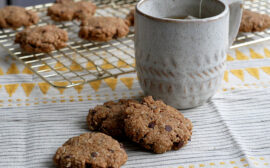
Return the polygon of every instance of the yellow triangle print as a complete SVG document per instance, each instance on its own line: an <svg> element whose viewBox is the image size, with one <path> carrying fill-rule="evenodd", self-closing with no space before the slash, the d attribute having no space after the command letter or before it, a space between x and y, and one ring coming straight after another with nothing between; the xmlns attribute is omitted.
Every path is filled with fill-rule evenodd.
<svg viewBox="0 0 270 168"><path fill-rule="evenodd" d="M228 78L228 73L229 75L228 71L225 71L224 74L224 79L227 83L229 81Z"/></svg>
<svg viewBox="0 0 270 168"><path fill-rule="evenodd" d="M25 67L22 72L24 74L33 74L33 73L29 68Z"/></svg>
<svg viewBox="0 0 270 168"><path fill-rule="evenodd" d="M74 88L78 93L79 95L84 87L84 85L83 84L79 84L81 85L74 86ZM76 83L80 83L83 81L73 81L73 83L78 84Z"/></svg>
<svg viewBox="0 0 270 168"><path fill-rule="evenodd" d="M21 84L21 85L27 97L29 97L29 96L34 88L35 86L35 84L33 83L25 83Z"/></svg>
<svg viewBox="0 0 270 168"><path fill-rule="evenodd" d="M260 78L259 73L259 69L257 68L246 68L246 71L251 75L257 79L259 80Z"/></svg>
<svg viewBox="0 0 270 168"><path fill-rule="evenodd" d="M101 84L101 80L97 80L99 81L94 81L89 83L92 88L97 92L99 89Z"/></svg>
<svg viewBox="0 0 270 168"><path fill-rule="evenodd" d="M9 84L5 85L6 92L8 93L11 98L12 96L16 91L19 85L20 84Z"/></svg>
<svg viewBox="0 0 270 168"><path fill-rule="evenodd" d="M234 61L234 58L232 56L228 55L227 56L227 61Z"/></svg>
<svg viewBox="0 0 270 168"><path fill-rule="evenodd" d="M263 59L264 58L261 54L257 53L252 49L250 47L250 54L252 59Z"/></svg>
<svg viewBox="0 0 270 168"><path fill-rule="evenodd" d="M86 66L86 69L89 70L95 70L96 68L94 64L90 61L89 61Z"/></svg>
<svg viewBox="0 0 270 168"><path fill-rule="evenodd" d="M37 70L41 71L45 70L43 71L47 70L45 71L51 71L51 68L49 66L45 65L42 66L38 68L40 69Z"/></svg>
<svg viewBox="0 0 270 168"><path fill-rule="evenodd" d="M64 81L62 82L58 81L53 83L55 84L53 85L60 86L64 87L68 85L68 82ZM59 90L60 94L63 94L65 89L66 88L56 88Z"/></svg>
<svg viewBox="0 0 270 168"><path fill-rule="evenodd" d="M244 81L244 74L243 70L231 70L231 73L241 80Z"/></svg>
<svg viewBox="0 0 270 168"><path fill-rule="evenodd" d="M125 85L128 89L132 89L133 83L134 78L130 78L126 77L124 78L119 79L125 84Z"/></svg>
<svg viewBox="0 0 270 168"><path fill-rule="evenodd" d="M262 70L269 75L270 75L270 67L261 67Z"/></svg>
<svg viewBox="0 0 270 168"><path fill-rule="evenodd" d="M7 74L19 74L20 72L17 67L15 63L12 63L7 72Z"/></svg>
<svg viewBox="0 0 270 168"><path fill-rule="evenodd" d="M134 63L132 65L134 68L136 65L136 60L134 58Z"/></svg>
<svg viewBox="0 0 270 168"><path fill-rule="evenodd" d="M236 59L239 60L249 60L249 57L243 54L243 53L236 49L235 52L236 50Z"/></svg>
<svg viewBox="0 0 270 168"><path fill-rule="evenodd" d="M4 74L1 68L0 69L0 75L4 75Z"/></svg>
<svg viewBox="0 0 270 168"><path fill-rule="evenodd" d="M54 67L57 71L67 71L68 69L63 66L64 65L59 62L57 62Z"/></svg>
<svg viewBox="0 0 270 168"><path fill-rule="evenodd" d="M264 52L266 57L269 58L270 58L270 51L266 48L265 47Z"/></svg>
<svg viewBox="0 0 270 168"><path fill-rule="evenodd" d="M50 84L46 83L38 83L38 85L41 91L44 95L46 95L48 91L51 86Z"/></svg>
<svg viewBox="0 0 270 168"><path fill-rule="evenodd" d="M78 64L76 62L72 62L71 66L70 64L70 69L73 71L81 71L82 69L82 67Z"/></svg>
<svg viewBox="0 0 270 168"><path fill-rule="evenodd" d="M117 83L117 79L112 77L110 78L104 79L105 83L114 91L116 87Z"/></svg>
<svg viewBox="0 0 270 168"><path fill-rule="evenodd" d="M124 61L120 60L119 59L117 66L117 67L122 68L129 68L129 64L128 66Z"/></svg>
<svg viewBox="0 0 270 168"><path fill-rule="evenodd" d="M105 58L103 64L101 67L101 68L106 69L112 69L115 67L113 65L109 63Z"/></svg>

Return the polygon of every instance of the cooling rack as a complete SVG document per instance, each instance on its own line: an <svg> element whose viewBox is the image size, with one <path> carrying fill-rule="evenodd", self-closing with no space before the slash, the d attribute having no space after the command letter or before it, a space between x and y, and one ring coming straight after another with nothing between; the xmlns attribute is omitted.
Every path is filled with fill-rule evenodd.
<svg viewBox="0 0 270 168"><path fill-rule="evenodd" d="M270 29L266 29L266 30L261 32L247 33L239 33L234 44L231 48L236 48L248 45L254 44L265 41L270 40ZM270 17L270 0L248 0L244 1L244 8L256 12L263 14L268 14Z"/></svg>
<svg viewBox="0 0 270 168"><path fill-rule="evenodd" d="M27 67L45 81L55 87L62 88L71 87L89 82L95 81L128 73L135 72L134 41L133 42L134 32L133 27L127 37L110 41L105 43L95 42L91 42L83 40L78 37L79 25L81 24L77 21L65 22L53 22L46 14L47 8L53 4L49 3L50 4L39 5L26 8L31 9L39 13L40 19L38 26L49 24L53 24L67 31L69 35L69 41L67 47L50 53L29 54L22 52L18 44L14 44L14 38L16 33L23 30L23 28L17 29L17 30L5 29L0 30L0 46L7 50L10 55L11 55ZM95 0L94 2L98 8L96 12L96 16L114 16L124 18L127 14L136 4L137 0ZM270 40L270 29L266 30L266 31L258 33L240 33L237 38L232 48L239 47L260 42ZM262 13L268 13L270 16L270 9L266 6L270 6L269 0L254 0L245 2L245 8Z"/></svg>
<svg viewBox="0 0 270 168"><path fill-rule="evenodd" d="M55 87L62 88L71 87L85 83L111 77L117 77L118 75L135 72L134 43L133 41L134 35L133 27L127 37L110 41L105 43L97 42L89 42L78 37L79 28L80 22L76 21L66 22L55 22L50 19L50 17L46 16L47 7L51 6L53 4L49 4L39 5L26 8L36 11L40 15L40 20L38 26L49 24L53 24L67 31L70 39L67 46L65 48L48 53L42 53L34 54L24 53L20 48L18 44L14 44L14 40L16 33L22 31L23 27L17 30L5 29L0 30L0 45L7 50L9 54L13 56L45 81ZM134 6L136 1L129 0L123 1L114 1L113 3L109 0L93 1L98 7L96 14L98 16L112 16L124 18Z"/></svg>

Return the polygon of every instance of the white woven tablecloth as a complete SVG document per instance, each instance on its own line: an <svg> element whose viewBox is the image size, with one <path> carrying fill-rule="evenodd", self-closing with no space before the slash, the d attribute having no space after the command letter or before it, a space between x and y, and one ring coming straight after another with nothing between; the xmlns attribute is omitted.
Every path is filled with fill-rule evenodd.
<svg viewBox="0 0 270 168"><path fill-rule="evenodd" d="M232 50L228 54L228 69L225 74L222 87L210 102L196 109L182 111L186 117L190 118L194 125L192 140L187 146L178 151L173 151L162 154L152 154L129 142L125 143L129 159L123 167L152 168L158 167L171 168L195 168L199 167L212 168L239 168L243 167L258 168L270 167L270 66L270 42L260 44ZM68 138L87 132L86 118L89 108L108 100L116 100L120 98L136 97L142 94L135 73L121 76L116 79L112 78L68 89L54 89L34 75L22 65L13 59L1 50L0 63L0 168L54 168L52 158L55 152Z"/></svg>

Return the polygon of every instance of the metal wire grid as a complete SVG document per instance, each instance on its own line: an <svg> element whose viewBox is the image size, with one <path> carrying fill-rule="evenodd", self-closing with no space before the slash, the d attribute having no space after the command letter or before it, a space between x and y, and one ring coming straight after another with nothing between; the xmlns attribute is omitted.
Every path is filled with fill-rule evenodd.
<svg viewBox="0 0 270 168"><path fill-rule="evenodd" d="M8 51L10 55L14 56L18 60L26 66L41 78L55 87L62 88L71 87L89 82L117 76L126 73L135 72L134 43L133 41L134 33L133 29L127 37L104 43L91 42L83 40L78 37L79 25L80 23L76 21L68 22L53 22L46 14L47 7L53 4L45 4L27 8L38 12L41 19L38 26L49 24L54 24L59 27L68 31L70 40L67 47L48 54L44 53L34 54L27 54L22 52L19 45L13 43L15 34L24 29L22 28L16 30L6 29L0 30L0 45ZM108 16L125 17L129 10L133 8L137 1L135 0L96 0L95 2L98 7L96 14L98 16ZM238 47L265 41L270 39L270 29L263 32L253 33L240 33L237 38L235 43L232 48ZM270 3L268 0L254 0L245 2L245 8L250 9L257 12L270 14L270 9L266 8Z"/></svg>
<svg viewBox="0 0 270 168"><path fill-rule="evenodd" d="M270 29L266 29L266 30L261 32L247 33L239 33L234 44L231 48L236 48L244 46L253 44L270 40ZM268 0L247 0L245 1L244 2L244 8L256 12L263 14L266 14L270 16L270 1Z"/></svg>
<svg viewBox="0 0 270 168"><path fill-rule="evenodd" d="M115 77L119 75L128 73L135 72L134 45L133 39L134 33L132 29L127 37L104 43L91 42L83 40L78 37L79 27L79 21L65 22L53 22L46 14L47 7L53 4L46 4L31 7L27 7L39 13L40 20L37 26L49 24L53 24L67 31L69 35L69 41L67 47L50 53L29 54L22 52L18 44L14 44L14 40L15 34L24 28L17 29L19 30L4 29L0 31L0 45L8 51L10 55L14 56L18 60L26 66L41 78L55 87L62 88L70 87L93 81L111 77ZM98 16L115 16L124 18L131 8L133 8L136 1L116 1L112 4L110 0L103 0L101 1L94 1L98 7L96 14Z"/></svg>

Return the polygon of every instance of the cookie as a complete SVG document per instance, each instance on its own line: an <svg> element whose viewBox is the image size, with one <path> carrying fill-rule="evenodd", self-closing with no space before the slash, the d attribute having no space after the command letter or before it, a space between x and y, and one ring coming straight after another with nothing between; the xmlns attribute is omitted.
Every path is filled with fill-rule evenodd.
<svg viewBox="0 0 270 168"><path fill-rule="evenodd" d="M128 15L127 14L126 18L128 22L129 27L130 26L134 26L135 14L135 9L132 9Z"/></svg>
<svg viewBox="0 0 270 168"><path fill-rule="evenodd" d="M192 125L191 121L183 116L179 111L174 108L163 103L163 101L154 101L150 95L149 97L144 98L142 103L129 103L129 107L127 107L125 113L126 113L125 124L125 132L128 137L133 141L140 144L143 147L156 153L163 153L170 150L177 150L184 146L191 139L192 131Z"/></svg>
<svg viewBox="0 0 270 168"><path fill-rule="evenodd" d="M129 102L137 102L134 100L120 100L117 102L110 101L100 105L96 106L94 109L90 109L87 118L87 122L90 130L95 131L99 131L114 137L115 138L119 139L123 139L125 134L124 133L124 119L125 117L124 112Z"/></svg>
<svg viewBox="0 0 270 168"><path fill-rule="evenodd" d="M243 32L253 32L262 31L268 28L270 28L270 16L269 16L265 14L260 14L246 9L243 11L242 22L241 20L240 30L238 31Z"/></svg>
<svg viewBox="0 0 270 168"><path fill-rule="evenodd" d="M16 34L15 43L19 43L22 49L26 51L31 53L44 52L48 53L54 50L60 49L66 46L66 42L68 41L68 35L66 31L59 28L53 25L47 25L45 26L38 27L32 28L28 28Z"/></svg>
<svg viewBox="0 0 270 168"><path fill-rule="evenodd" d="M129 32L129 27L127 21L124 19L113 17L104 17L100 16L98 17L91 17L82 21L81 28L79 34L80 37L87 40L98 41L109 41L113 39L114 38L120 38L126 36Z"/></svg>
<svg viewBox="0 0 270 168"><path fill-rule="evenodd" d="M47 15L50 16L52 20L57 21L70 21L75 19L80 20L86 17L88 17L94 15L96 10L96 5L88 1L83 1L75 2L71 0L58 0L53 6L49 7L47 11Z"/></svg>
<svg viewBox="0 0 270 168"><path fill-rule="evenodd" d="M127 161L127 155L121 144L120 144L115 140L113 138L102 133L86 133L79 136L71 138L66 142L57 150L55 155L53 159L55 164L60 168L95 168L118 168L122 165Z"/></svg>
<svg viewBox="0 0 270 168"><path fill-rule="evenodd" d="M0 27L3 28L11 28L16 29L22 26L27 27L38 23L39 19L39 17L35 12L31 10L27 10L24 8L16 6L7 6L5 7L0 9Z"/></svg>

